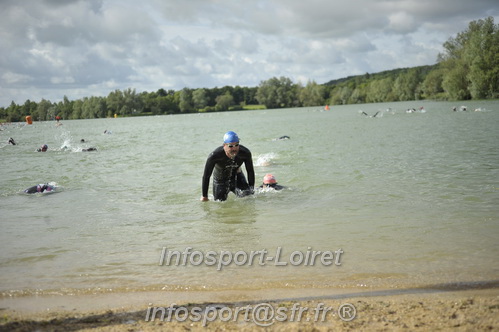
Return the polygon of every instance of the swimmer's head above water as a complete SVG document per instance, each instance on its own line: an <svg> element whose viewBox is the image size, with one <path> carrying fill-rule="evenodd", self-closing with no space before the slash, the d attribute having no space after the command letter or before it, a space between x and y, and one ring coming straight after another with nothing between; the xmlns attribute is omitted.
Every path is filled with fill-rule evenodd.
<svg viewBox="0 0 499 332"><path fill-rule="evenodd" d="M40 148L36 150L39 152L46 152L48 150L48 146L45 144Z"/></svg>
<svg viewBox="0 0 499 332"><path fill-rule="evenodd" d="M228 131L224 136L224 142L225 144L232 143L239 143L239 138L237 134L233 131Z"/></svg>
<svg viewBox="0 0 499 332"><path fill-rule="evenodd" d="M263 180L263 184L267 185L270 184L276 184L277 182L275 176L269 173L265 175Z"/></svg>
<svg viewBox="0 0 499 332"><path fill-rule="evenodd" d="M238 135L234 132L232 131L228 131L224 136L223 143L224 141L223 147L226 154L228 158L234 159L237 155L239 151L239 139Z"/></svg>
<svg viewBox="0 0 499 332"><path fill-rule="evenodd" d="M263 179L263 184L258 188L264 189L268 189L281 190L285 188L285 187L278 184L276 179L275 176L269 173L265 175Z"/></svg>

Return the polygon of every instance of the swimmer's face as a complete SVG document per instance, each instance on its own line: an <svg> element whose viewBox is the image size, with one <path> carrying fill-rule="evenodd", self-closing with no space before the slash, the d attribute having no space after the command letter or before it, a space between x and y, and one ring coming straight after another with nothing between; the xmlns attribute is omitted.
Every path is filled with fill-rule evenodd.
<svg viewBox="0 0 499 332"><path fill-rule="evenodd" d="M239 143L237 142L233 142L235 143L224 143L224 150L227 156L232 159L235 158L239 151Z"/></svg>

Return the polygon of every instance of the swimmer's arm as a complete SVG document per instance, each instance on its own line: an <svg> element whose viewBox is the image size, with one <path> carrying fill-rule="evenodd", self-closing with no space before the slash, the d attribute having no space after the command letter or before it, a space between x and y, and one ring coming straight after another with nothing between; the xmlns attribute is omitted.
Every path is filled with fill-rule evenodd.
<svg viewBox="0 0 499 332"><path fill-rule="evenodd" d="M255 175L254 168L252 160L252 156L250 152L248 159L245 162L245 166L248 176L248 183L252 191L254 189L255 181Z"/></svg>
<svg viewBox="0 0 499 332"><path fill-rule="evenodd" d="M216 163L214 159L213 152L208 158L206 162L204 171L202 179L202 196L200 200L203 201L209 201L208 196L208 191L210 178Z"/></svg>

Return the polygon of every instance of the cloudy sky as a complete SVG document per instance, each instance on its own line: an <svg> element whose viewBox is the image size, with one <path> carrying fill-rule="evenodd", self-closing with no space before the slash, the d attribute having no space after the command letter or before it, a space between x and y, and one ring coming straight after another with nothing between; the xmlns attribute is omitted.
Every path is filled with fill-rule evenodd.
<svg viewBox="0 0 499 332"><path fill-rule="evenodd" d="M493 16L495 24L499 24L499 2L495 0L140 0L0 0L0 106L7 107L13 101L21 105L28 99L38 102L43 98L57 103L65 96L72 100L93 96L107 96L111 90L133 88L138 92L188 88L207 88L238 85L253 87L272 77L287 77L296 83L306 84L308 80L323 83L337 78L398 68L434 64L444 42L467 28L470 21Z"/></svg>

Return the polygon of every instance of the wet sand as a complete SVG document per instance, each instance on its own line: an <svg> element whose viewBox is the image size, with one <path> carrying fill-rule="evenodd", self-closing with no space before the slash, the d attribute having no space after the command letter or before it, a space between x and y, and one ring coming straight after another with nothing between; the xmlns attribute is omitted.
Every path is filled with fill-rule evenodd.
<svg viewBox="0 0 499 332"><path fill-rule="evenodd" d="M310 296L283 297L285 293L298 295L298 291L283 290L275 292L271 298L264 295L265 291L242 294L232 292L204 293L195 294L154 292L97 294L93 295L28 297L6 298L1 300L0 330L11 331L162 331L188 331L192 330L213 331L260 331L264 330L281 331L350 331L367 330L371 331L414 330L429 331L438 330L442 331L499 330L499 283L494 281L486 284L461 286L445 285L422 289L350 291L346 290L318 290L306 291ZM255 308L263 303L267 304L277 312L286 313L286 317L275 315L273 320L255 322L250 315L239 314L237 319L225 316L225 322L218 316L213 320L204 318L196 322L182 314L199 307L204 312L235 312L236 308L250 307ZM178 314L161 320L160 310L152 320L153 309L157 306L174 307ZM355 312L339 310L342 305L353 305ZM299 320L298 310L291 314L298 307L305 308ZM327 314L314 309L328 308Z"/></svg>

